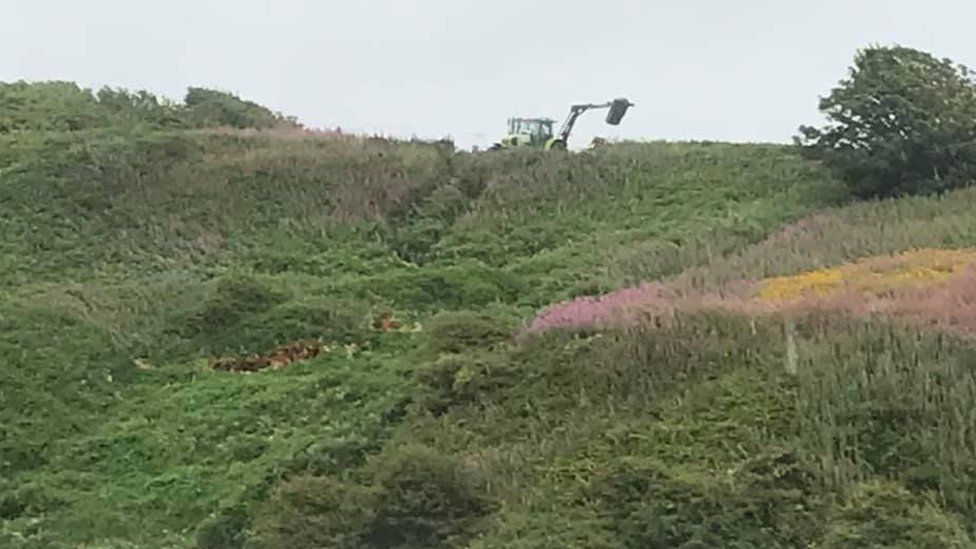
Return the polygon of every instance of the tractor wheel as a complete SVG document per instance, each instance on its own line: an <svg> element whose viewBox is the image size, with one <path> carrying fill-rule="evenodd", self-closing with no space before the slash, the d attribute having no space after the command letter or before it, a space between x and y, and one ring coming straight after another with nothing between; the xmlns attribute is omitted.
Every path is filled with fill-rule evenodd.
<svg viewBox="0 0 976 549"><path fill-rule="evenodd" d="M549 146L549 150L556 151L567 151L567 145L565 141L559 140L554 140Z"/></svg>

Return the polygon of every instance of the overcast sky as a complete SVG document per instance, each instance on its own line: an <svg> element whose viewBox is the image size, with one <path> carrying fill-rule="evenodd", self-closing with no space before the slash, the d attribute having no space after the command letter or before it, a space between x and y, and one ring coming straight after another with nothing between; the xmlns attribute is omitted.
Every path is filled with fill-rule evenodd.
<svg viewBox="0 0 976 549"><path fill-rule="evenodd" d="M512 115L564 118L571 103L604 101L623 95L637 104L619 127L606 126L599 113L583 116L573 140L578 147L594 136L680 140L788 141L799 124L819 121L816 100L843 76L856 50L867 45L901 43L976 66L976 3L971 0L691 0L660 2L645 0L101 0L1 0L0 80L73 80L84 85L146 89L178 99L190 85L225 89L297 117L307 125L400 136L453 137L462 146L490 144L504 133L505 120Z"/></svg>

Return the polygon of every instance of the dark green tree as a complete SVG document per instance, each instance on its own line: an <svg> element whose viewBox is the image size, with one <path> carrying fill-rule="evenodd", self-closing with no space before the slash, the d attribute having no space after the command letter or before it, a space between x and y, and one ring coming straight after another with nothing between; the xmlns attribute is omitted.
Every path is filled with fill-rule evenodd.
<svg viewBox="0 0 976 549"><path fill-rule="evenodd" d="M845 178L855 196L865 197L937 192L970 184L976 177L976 90L969 69L948 59L939 59L927 53L906 47L871 47L858 52L847 77L826 97L821 98L819 107L829 121L821 128L803 126L796 140L808 155L822 160Z"/></svg>

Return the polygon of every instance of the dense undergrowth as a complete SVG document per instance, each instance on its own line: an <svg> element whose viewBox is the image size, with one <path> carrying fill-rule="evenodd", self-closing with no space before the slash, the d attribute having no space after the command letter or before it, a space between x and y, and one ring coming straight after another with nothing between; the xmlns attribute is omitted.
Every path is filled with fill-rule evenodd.
<svg viewBox="0 0 976 549"><path fill-rule="evenodd" d="M969 344L944 335L832 317L799 318L788 338L781 319L692 314L676 323L518 335L524 322L549 303L663 277L701 288L737 278L787 274L916 246L976 245L968 190L945 198L866 203L829 210L782 231L783 225L843 201L842 188L820 168L779 145L625 144L573 155L520 152L480 155L455 154L441 146L370 139L327 139L292 131L95 129L63 133L23 132L0 135L0 510L0 546L400 547L739 547L852 546L862 542L917 547L968 546L976 513L972 495L972 356ZM264 352L284 342L320 338L329 350L312 360L246 375L211 370L207 358Z"/></svg>
<svg viewBox="0 0 976 549"><path fill-rule="evenodd" d="M104 87L96 92L73 83L60 81L32 82L19 81L15 82L0 82L0 134L27 131L53 131L68 132L101 128L201 128L224 127L261 129L298 127L296 120L230 93L203 88L189 88L182 102L173 101L146 91L134 91Z"/></svg>

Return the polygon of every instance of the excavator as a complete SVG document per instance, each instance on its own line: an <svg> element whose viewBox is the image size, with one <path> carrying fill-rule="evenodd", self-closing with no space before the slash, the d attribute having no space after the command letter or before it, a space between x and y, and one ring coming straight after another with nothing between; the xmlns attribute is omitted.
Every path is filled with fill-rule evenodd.
<svg viewBox="0 0 976 549"><path fill-rule="evenodd" d="M589 110L596 109L609 109L605 121L609 125L618 125L630 107L635 105L625 98L619 98L605 103L595 104L580 104L571 106L569 114L557 133L553 133L554 120L546 118L511 118L508 122L508 134L491 148L493 150L522 147L537 147L546 150L566 150L569 138L573 128L580 115Z"/></svg>

